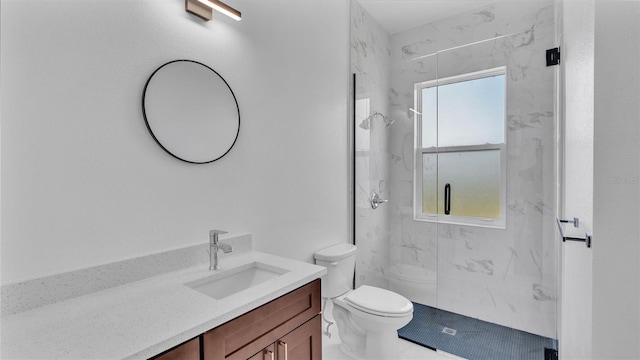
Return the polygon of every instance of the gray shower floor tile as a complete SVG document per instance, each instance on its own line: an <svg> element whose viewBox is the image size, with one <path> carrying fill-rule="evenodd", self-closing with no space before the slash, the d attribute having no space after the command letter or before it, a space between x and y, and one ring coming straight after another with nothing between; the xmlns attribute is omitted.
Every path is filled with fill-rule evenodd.
<svg viewBox="0 0 640 360"><path fill-rule="evenodd" d="M412 321L398 331L399 336L404 339L429 348L443 351L472 360L545 360L545 348L557 349L557 341L552 339L495 324L442 310L420 304L414 302L414 315Z"/></svg>

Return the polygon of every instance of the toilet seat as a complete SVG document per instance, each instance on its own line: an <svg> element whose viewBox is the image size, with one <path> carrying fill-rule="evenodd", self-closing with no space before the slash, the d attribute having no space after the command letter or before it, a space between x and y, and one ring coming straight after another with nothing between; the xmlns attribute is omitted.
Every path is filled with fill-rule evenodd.
<svg viewBox="0 0 640 360"><path fill-rule="evenodd" d="M363 285L347 294L344 298L345 302L352 307L363 312L374 315L384 317L405 317L412 314L413 310L413 304L406 298L396 293L383 289L366 285Z"/></svg>

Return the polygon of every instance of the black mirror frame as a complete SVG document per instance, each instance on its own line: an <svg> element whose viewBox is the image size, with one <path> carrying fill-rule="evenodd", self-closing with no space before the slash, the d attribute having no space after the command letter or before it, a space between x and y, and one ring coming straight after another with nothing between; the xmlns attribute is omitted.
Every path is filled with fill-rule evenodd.
<svg viewBox="0 0 640 360"><path fill-rule="evenodd" d="M197 61L184 59L180 59L167 62L159 67L150 75L145 84L142 94L142 111L145 124L150 134L154 140L166 153L179 160L193 164L205 164L214 162L225 156L234 146L239 136L241 119L238 102L235 94L225 79L220 74L210 67ZM216 158L211 160L200 162L191 161L180 157L174 154L165 147L156 137L151 128L146 114L145 101L147 88L154 75L161 69L166 66L176 62L191 62L205 67L217 75L225 84L231 93L235 102L238 116L238 129L234 140L230 147L223 154Z"/></svg>

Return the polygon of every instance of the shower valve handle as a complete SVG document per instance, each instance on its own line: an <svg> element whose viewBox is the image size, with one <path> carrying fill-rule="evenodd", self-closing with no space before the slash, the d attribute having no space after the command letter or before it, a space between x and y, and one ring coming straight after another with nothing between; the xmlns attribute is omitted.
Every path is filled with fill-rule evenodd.
<svg viewBox="0 0 640 360"><path fill-rule="evenodd" d="M377 209L379 205L385 203L389 201L385 199L384 200L380 198L378 194L376 192L372 192L372 193L369 200L370 200L371 206L373 209Z"/></svg>

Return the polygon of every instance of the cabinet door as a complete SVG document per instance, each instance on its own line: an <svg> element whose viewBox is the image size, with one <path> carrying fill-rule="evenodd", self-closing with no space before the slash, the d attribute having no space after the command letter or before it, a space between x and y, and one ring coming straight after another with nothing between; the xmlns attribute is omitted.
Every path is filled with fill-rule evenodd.
<svg viewBox="0 0 640 360"><path fill-rule="evenodd" d="M153 360L200 360L200 338L198 337L184 343L158 356L153 358Z"/></svg>
<svg viewBox="0 0 640 360"><path fill-rule="evenodd" d="M249 358L247 359L250 360L275 360L275 344L271 344L271 345L265 348L261 351Z"/></svg>
<svg viewBox="0 0 640 360"><path fill-rule="evenodd" d="M203 335L203 342L204 360L245 360L259 351L273 343L313 317L320 312L320 295L321 289L320 280L317 279L287 294L211 330Z"/></svg>
<svg viewBox="0 0 640 360"><path fill-rule="evenodd" d="M276 342L277 352L277 360L322 360L322 349L321 328L322 324L321 319L321 315L318 315L313 318L280 339Z"/></svg>

